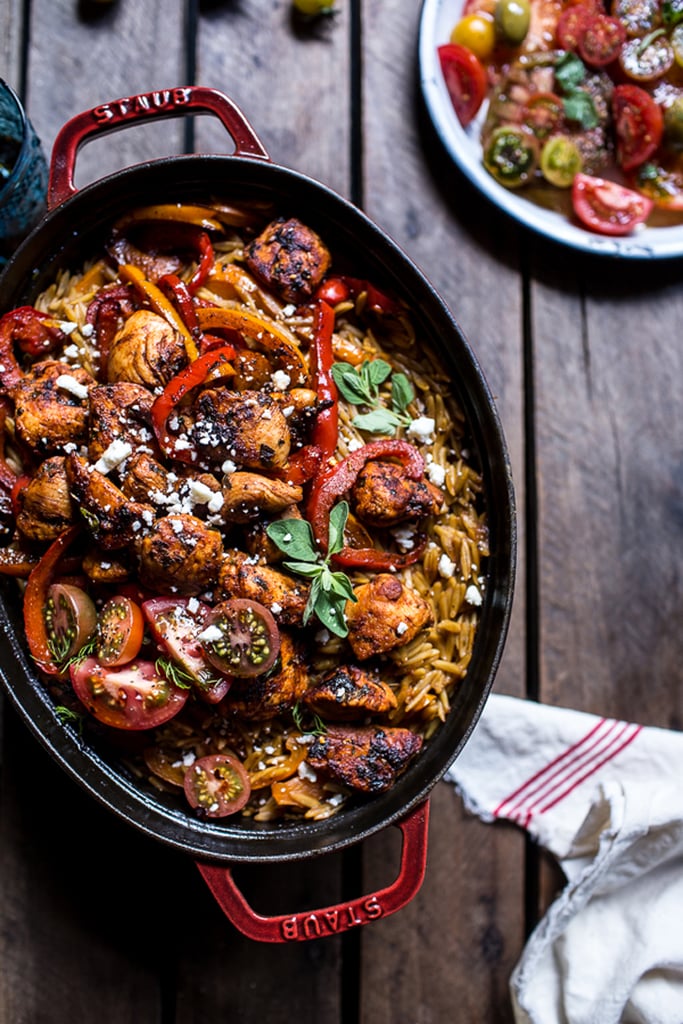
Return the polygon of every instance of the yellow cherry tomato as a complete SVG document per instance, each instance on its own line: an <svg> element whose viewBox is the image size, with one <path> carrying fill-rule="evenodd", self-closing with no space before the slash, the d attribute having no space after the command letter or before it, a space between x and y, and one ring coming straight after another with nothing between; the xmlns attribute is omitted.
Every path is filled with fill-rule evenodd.
<svg viewBox="0 0 683 1024"><path fill-rule="evenodd" d="M450 37L451 42L464 46L475 54L480 60L485 61L490 57L494 49L496 41L496 32L493 16L485 12L481 11L463 17L455 26Z"/></svg>

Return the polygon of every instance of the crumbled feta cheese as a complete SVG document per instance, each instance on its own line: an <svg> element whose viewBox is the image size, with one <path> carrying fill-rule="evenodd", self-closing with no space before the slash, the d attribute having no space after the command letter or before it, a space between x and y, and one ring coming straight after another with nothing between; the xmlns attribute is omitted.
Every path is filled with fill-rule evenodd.
<svg viewBox="0 0 683 1024"><path fill-rule="evenodd" d="M78 447L76 443L72 442L68 442L63 445L63 449L66 454L72 453L72 452L76 451Z"/></svg>
<svg viewBox="0 0 683 1024"><path fill-rule="evenodd" d="M468 604L475 606L481 606L482 602L482 595L478 588L473 584L467 587L465 594L465 599Z"/></svg>
<svg viewBox="0 0 683 1024"><path fill-rule="evenodd" d="M132 446L119 438L115 438L94 465L96 471L105 475L126 459L132 452Z"/></svg>
<svg viewBox="0 0 683 1024"><path fill-rule="evenodd" d="M396 634L399 636L403 636L408 630L408 625L406 622L400 621L396 627Z"/></svg>
<svg viewBox="0 0 683 1024"><path fill-rule="evenodd" d="M72 334L76 330L78 325L76 323L68 321L59 321L58 326L61 331L68 336Z"/></svg>
<svg viewBox="0 0 683 1024"><path fill-rule="evenodd" d="M328 643L331 637L330 632L326 628L322 628L316 633L314 638L317 643L324 646Z"/></svg>
<svg viewBox="0 0 683 1024"><path fill-rule="evenodd" d="M214 493L207 485L200 481L194 480L189 481L190 496L193 504L208 504Z"/></svg>
<svg viewBox="0 0 683 1024"><path fill-rule="evenodd" d="M230 474L235 472L237 468L236 464L230 460L226 460L221 467L221 471L225 474Z"/></svg>
<svg viewBox="0 0 683 1024"><path fill-rule="evenodd" d="M351 452L358 450L364 446L364 442L358 438L352 438L347 444L348 451Z"/></svg>
<svg viewBox="0 0 683 1024"><path fill-rule="evenodd" d="M274 616L278 614L282 611L282 606L276 602L270 605L270 610Z"/></svg>
<svg viewBox="0 0 683 1024"><path fill-rule="evenodd" d="M306 761L301 761L297 768L297 773L300 778L313 782L317 782L317 775L313 769L308 765Z"/></svg>
<svg viewBox="0 0 683 1024"><path fill-rule="evenodd" d="M444 485L446 472L445 468L438 464L431 461L427 469L427 475L430 481L435 485L439 487Z"/></svg>
<svg viewBox="0 0 683 1024"><path fill-rule="evenodd" d="M278 390L285 391L291 382L291 376L282 370L277 370L270 376L274 387Z"/></svg>
<svg viewBox="0 0 683 1024"><path fill-rule="evenodd" d="M290 303L283 308L282 312L285 317L291 317L296 311L296 306Z"/></svg>
<svg viewBox="0 0 683 1024"><path fill-rule="evenodd" d="M338 806L343 800L343 794L339 793L336 793L328 798L327 803L334 807Z"/></svg>
<svg viewBox="0 0 683 1024"><path fill-rule="evenodd" d="M282 411L285 418L289 418L295 410L295 406L292 405L285 407Z"/></svg>
<svg viewBox="0 0 683 1024"><path fill-rule="evenodd" d="M85 323L81 328L81 333L84 338L90 338L94 332L94 325L90 323Z"/></svg>
<svg viewBox="0 0 683 1024"><path fill-rule="evenodd" d="M188 600L187 608L190 614L195 614L199 607L199 603L196 597L192 596Z"/></svg>
<svg viewBox="0 0 683 1024"><path fill-rule="evenodd" d="M223 634L219 627L214 624L211 624L198 635L199 640L207 642L212 642L220 640Z"/></svg>
<svg viewBox="0 0 683 1024"><path fill-rule="evenodd" d="M421 441L426 442L430 440L434 433L435 427L435 422L434 418L421 416L411 421L407 431L408 436L413 437Z"/></svg>
<svg viewBox="0 0 683 1024"><path fill-rule="evenodd" d="M74 344L71 344L63 349L63 355L68 359L78 359L81 354L78 346Z"/></svg>
<svg viewBox="0 0 683 1024"><path fill-rule="evenodd" d="M403 526L394 528L391 532L397 544L402 550L409 551L414 548L414 533L411 528Z"/></svg>
<svg viewBox="0 0 683 1024"><path fill-rule="evenodd" d="M69 374L61 374L56 379L55 383L57 387L70 393L81 400L87 398L88 394L88 388Z"/></svg>
<svg viewBox="0 0 683 1024"><path fill-rule="evenodd" d="M207 504L207 508L210 513L218 513L224 505L224 497L222 492L218 491L213 493L212 497Z"/></svg>
<svg viewBox="0 0 683 1024"><path fill-rule="evenodd" d="M444 552L440 558L438 564L438 573L444 578L451 578L455 571L455 564Z"/></svg>

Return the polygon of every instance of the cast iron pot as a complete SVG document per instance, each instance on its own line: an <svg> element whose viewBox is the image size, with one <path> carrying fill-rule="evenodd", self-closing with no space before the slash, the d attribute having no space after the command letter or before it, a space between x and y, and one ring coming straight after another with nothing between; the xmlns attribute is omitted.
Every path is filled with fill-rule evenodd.
<svg viewBox="0 0 683 1024"><path fill-rule="evenodd" d="M1 281L1 312L32 302L62 268L75 268L98 251L113 221L133 208L151 203L204 201L212 197L235 201L268 201L288 216L296 216L314 228L330 246L336 258L348 260L354 274L409 300L418 331L438 354L452 380L468 426L468 444L483 473L492 552L486 567L485 595L471 663L446 722L389 792L357 802L325 821L260 823L247 820L198 821L178 799L149 787L59 719L26 651L20 605L12 584L3 585L1 603L0 674L5 691L24 722L66 772L109 809L138 830L192 856L227 916L247 935L265 941L282 941L338 932L398 910L418 891L425 871L429 793L461 751L485 705L502 653L512 602L516 546L514 497L507 449L496 409L481 369L459 325L424 276L388 236L355 207L320 183L272 162L245 117L225 95L207 88L192 86L120 99L80 114L65 125L55 141L50 172L47 215L11 259ZM261 917L252 911L235 885L228 866L233 862L271 862L305 858L344 848L390 825L396 825L403 831L403 849L399 876L388 888L337 907L280 917ZM174 156L129 167L76 191L73 176L78 148L89 138L149 119L207 112L221 119L235 146L233 154Z"/></svg>

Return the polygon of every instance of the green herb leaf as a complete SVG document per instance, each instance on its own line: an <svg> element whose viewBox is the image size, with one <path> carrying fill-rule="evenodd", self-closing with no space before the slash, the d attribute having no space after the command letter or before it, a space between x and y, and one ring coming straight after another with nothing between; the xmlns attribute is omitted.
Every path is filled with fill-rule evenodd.
<svg viewBox="0 0 683 1024"><path fill-rule="evenodd" d="M346 601L345 597L332 591L326 592L321 590L316 599L315 612L319 620L329 631L338 636L343 637L348 636L348 627L346 623L344 612Z"/></svg>
<svg viewBox="0 0 683 1024"><path fill-rule="evenodd" d="M402 418L390 409L382 408L377 408L366 414L365 414L353 418L353 425L357 428L363 431L373 433L393 433L397 426L401 426Z"/></svg>
<svg viewBox="0 0 683 1024"><path fill-rule="evenodd" d="M367 375L372 385L376 388L388 378L392 372L392 368L390 364L384 360L380 359L376 359L369 362L364 362L362 368L364 371L367 366Z"/></svg>
<svg viewBox="0 0 683 1024"><path fill-rule="evenodd" d="M403 373L395 373L392 378L392 405L396 411L404 412L414 399L415 395L414 389L407 376Z"/></svg>
<svg viewBox="0 0 683 1024"><path fill-rule="evenodd" d="M293 519L277 520L266 527L267 536L275 543L280 550L293 559L298 561L315 562L319 556L315 546L315 542L310 524L306 520Z"/></svg>
<svg viewBox="0 0 683 1024"><path fill-rule="evenodd" d="M367 384L351 364L340 362L332 364L331 373L334 381L343 397L352 404L358 405L367 404L372 401L372 395Z"/></svg>
<svg viewBox="0 0 683 1024"><path fill-rule="evenodd" d="M354 592L352 584L349 578L342 572L331 573L331 591L346 599L357 603L358 599Z"/></svg>
<svg viewBox="0 0 683 1024"><path fill-rule="evenodd" d="M557 63L555 67L555 77L558 84L564 92L572 92L585 80L586 74L586 67L578 56L571 52L567 52Z"/></svg>
<svg viewBox="0 0 683 1024"><path fill-rule="evenodd" d="M330 556L340 551L344 545L344 531L348 517L349 511L349 504L344 501L339 503L330 511L329 520L328 552Z"/></svg>
<svg viewBox="0 0 683 1024"><path fill-rule="evenodd" d="M281 564L290 571L302 576L309 578L317 578L322 570L322 566L316 562L306 561L286 561Z"/></svg>
<svg viewBox="0 0 683 1024"><path fill-rule="evenodd" d="M599 119L592 98L589 93L582 90L577 90L563 98L563 103L565 114L568 120L576 122L580 124L582 128L587 129L595 127L599 124Z"/></svg>

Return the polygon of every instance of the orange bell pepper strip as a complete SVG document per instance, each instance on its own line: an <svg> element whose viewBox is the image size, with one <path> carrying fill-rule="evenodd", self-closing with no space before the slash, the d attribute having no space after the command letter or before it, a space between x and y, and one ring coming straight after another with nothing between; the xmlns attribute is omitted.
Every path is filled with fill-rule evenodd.
<svg viewBox="0 0 683 1024"><path fill-rule="evenodd" d="M208 230L222 232L223 227L221 222L210 208L199 205L185 204L157 204L138 208L128 215L120 219L115 226L115 230L119 231L132 224L138 224L148 221L166 221L186 223Z"/></svg>
<svg viewBox="0 0 683 1024"><path fill-rule="evenodd" d="M200 329L204 331L227 329L236 330L270 352L283 366L291 374L292 384L305 385L309 375L307 362L297 343L276 323L252 311L238 308L200 307L197 312Z"/></svg>
<svg viewBox="0 0 683 1024"><path fill-rule="evenodd" d="M148 280L140 269L130 264L122 264L119 268L119 275L121 279L134 285L137 290L150 304L153 310L164 318L182 337L187 355L190 362L194 361L198 355L197 345L190 331L173 305L159 287Z"/></svg>

